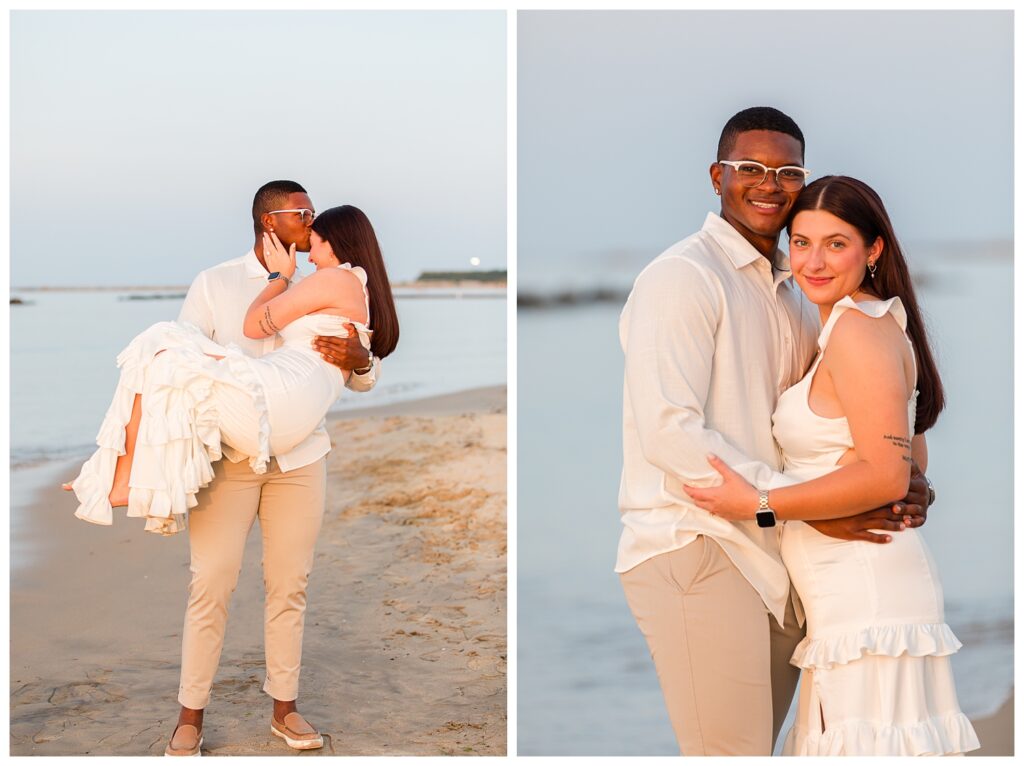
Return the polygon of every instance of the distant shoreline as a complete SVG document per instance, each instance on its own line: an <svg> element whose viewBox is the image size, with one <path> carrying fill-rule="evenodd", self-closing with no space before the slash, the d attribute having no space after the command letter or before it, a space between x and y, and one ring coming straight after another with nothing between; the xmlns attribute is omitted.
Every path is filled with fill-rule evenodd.
<svg viewBox="0 0 1024 766"><path fill-rule="evenodd" d="M38 286L10 287L10 293L22 292L27 293L52 292L187 292L189 285L150 285L136 286L128 285L126 286ZM507 282L493 282L474 280L442 281L431 280L423 282L392 282L393 289L429 292L440 292L458 289L467 289L498 292L507 289Z"/></svg>
<svg viewBox="0 0 1024 766"><path fill-rule="evenodd" d="M132 286L110 287L44 287L34 286L30 287L14 287L10 289L9 306L32 306L35 302L30 296L41 294L71 293L80 294L98 293L117 294L120 301L184 300L188 290L188 286ZM448 298L461 299L503 299L507 297L507 283L472 281L460 281L450 282L437 280L428 282L396 283L391 286L395 300Z"/></svg>

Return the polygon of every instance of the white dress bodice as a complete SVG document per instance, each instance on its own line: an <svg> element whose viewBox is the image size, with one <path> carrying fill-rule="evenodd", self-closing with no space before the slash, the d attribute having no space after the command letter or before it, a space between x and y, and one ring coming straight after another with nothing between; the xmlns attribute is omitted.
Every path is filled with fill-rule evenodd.
<svg viewBox="0 0 1024 766"><path fill-rule="evenodd" d="M780 395L773 417L773 434L783 453L783 472L802 481L811 480L837 469L837 462L854 444L847 417L830 418L819 415L812 410L809 403L810 388L834 327L842 315L850 309L878 319L891 313L902 329L906 331L906 313L899 298L895 297L885 301L868 301L857 303L848 296L835 305L818 338L819 352L808 371L801 380ZM909 434L912 434L916 413L916 389L908 401Z"/></svg>

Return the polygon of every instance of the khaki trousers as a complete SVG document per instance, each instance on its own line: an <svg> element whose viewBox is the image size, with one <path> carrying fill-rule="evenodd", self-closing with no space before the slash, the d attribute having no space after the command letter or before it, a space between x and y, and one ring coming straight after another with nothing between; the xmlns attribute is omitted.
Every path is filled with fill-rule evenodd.
<svg viewBox="0 0 1024 766"><path fill-rule="evenodd" d="M302 646L307 581L324 512L326 478L324 457L307 466L283 474L273 459L264 475L254 474L246 461L235 463L223 459L214 464L215 479L197 495L198 505L189 512L190 569L192 574L183 632L181 677L178 700L185 707L196 709L206 708L222 650L229 600L238 580L245 544L255 519L259 518L262 536L265 595L264 628L266 679L263 690L275 699L288 702L297 698Z"/></svg>
<svg viewBox="0 0 1024 766"><path fill-rule="evenodd" d="M759 596L715 541L702 535L681 549L653 557L621 575L628 604L648 644L682 755L770 755L789 707L800 671L788 663L794 648L803 636L803 628L797 628L791 602L787 605L786 628L780 627Z"/></svg>

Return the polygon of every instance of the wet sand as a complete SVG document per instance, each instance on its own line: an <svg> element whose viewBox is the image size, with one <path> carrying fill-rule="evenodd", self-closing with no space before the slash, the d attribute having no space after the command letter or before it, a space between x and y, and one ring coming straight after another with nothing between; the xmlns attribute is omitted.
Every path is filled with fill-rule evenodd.
<svg viewBox="0 0 1024 766"><path fill-rule="evenodd" d="M506 423L504 386L333 416L328 426L335 447L328 459L327 507L309 587L299 708L325 735L325 747L308 755L503 755L506 751ZM189 573L186 535L165 539L144 533L139 522L117 516L113 527L95 527L73 518L74 502L55 486L78 466L54 466L52 489L12 494L11 657L11 755L160 755L175 724L181 630ZM295 753L269 732L270 699L263 693L262 583L259 534L252 533L230 611L225 644L204 727L204 755L289 755Z"/></svg>
<svg viewBox="0 0 1024 766"><path fill-rule="evenodd" d="M972 720L981 745L980 749L970 752L967 756L1012 756L1014 752L1014 695L1011 696L994 715L988 717Z"/></svg>

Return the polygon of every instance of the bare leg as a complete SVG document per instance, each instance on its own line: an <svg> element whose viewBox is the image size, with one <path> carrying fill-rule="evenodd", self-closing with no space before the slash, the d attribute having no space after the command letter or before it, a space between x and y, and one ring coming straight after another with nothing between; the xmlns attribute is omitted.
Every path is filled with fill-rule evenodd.
<svg viewBox="0 0 1024 766"><path fill-rule="evenodd" d="M202 730L204 713L204 709L193 709L183 706L180 708L177 726L186 725L193 725L200 731Z"/></svg>
<svg viewBox="0 0 1024 766"><path fill-rule="evenodd" d="M296 701L282 701L275 699L273 701L273 715L276 720L283 722L286 715L293 712L297 712Z"/></svg>
<svg viewBox="0 0 1024 766"><path fill-rule="evenodd" d="M109 499L111 507L128 506L129 480L134 457L134 453L141 416L141 394L136 394L129 422L125 425L125 454L118 456ZM62 483L62 489L66 491L72 491L72 482ZM205 355L221 361L223 356L208 354ZM165 352L161 350L154 355L158 356Z"/></svg>
<svg viewBox="0 0 1024 766"><path fill-rule="evenodd" d="M125 454L118 456L116 463L112 486L108 498L112 507L124 506L128 504L129 485L128 484L132 467L139 426L141 419L141 394L135 394L132 411L129 422L125 425ZM62 489L66 491L72 491L72 482L62 483Z"/></svg>
<svg viewBox="0 0 1024 766"><path fill-rule="evenodd" d="M115 469L109 500L113 507L128 505L129 481L141 416L141 394L135 394L132 411L129 422L125 425L125 454L118 456Z"/></svg>

